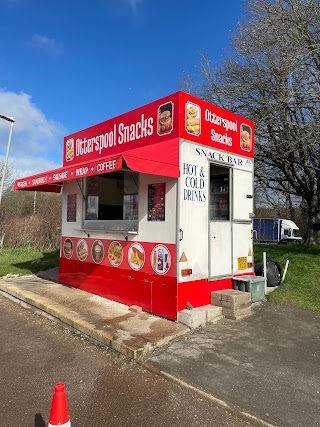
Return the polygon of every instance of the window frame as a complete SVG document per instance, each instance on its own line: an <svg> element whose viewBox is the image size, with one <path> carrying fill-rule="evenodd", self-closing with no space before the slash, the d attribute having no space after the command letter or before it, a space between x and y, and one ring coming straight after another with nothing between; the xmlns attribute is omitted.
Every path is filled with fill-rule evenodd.
<svg viewBox="0 0 320 427"><path fill-rule="evenodd" d="M131 234L138 234L139 230L139 215L140 185L139 187L140 179L140 174L136 172L129 170L122 170L115 172L111 172L105 175L109 176L114 173L123 172L123 184L125 181L125 174L135 174L137 180L133 179L135 183L137 188L137 219L123 219L125 214L124 210L125 202L125 196L131 195L123 193L122 197L123 217L122 219L99 219L99 201L98 204L98 214L96 219L87 219L87 200L89 196L88 193L88 180L93 177L104 178L100 175L94 175L94 176L85 178L84 189L85 187L85 193L83 206L83 210L82 231L115 232ZM96 197L99 197L99 193L98 195Z"/></svg>

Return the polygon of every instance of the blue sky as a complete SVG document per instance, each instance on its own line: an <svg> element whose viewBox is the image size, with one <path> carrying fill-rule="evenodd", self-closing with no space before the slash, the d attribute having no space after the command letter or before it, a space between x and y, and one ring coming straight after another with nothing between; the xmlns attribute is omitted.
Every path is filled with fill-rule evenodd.
<svg viewBox="0 0 320 427"><path fill-rule="evenodd" d="M0 114L14 117L16 121L12 137L9 164L16 178L62 166L62 145L64 136L121 114L179 90L179 79L183 73L194 74L199 60L199 51L207 52L213 63L219 63L229 45L230 30L234 30L241 15L242 0L227 0L223 2L211 0L175 0L164 2L153 0L42 0L0 0ZM4 158L9 131L9 123L0 119L0 162Z"/></svg>

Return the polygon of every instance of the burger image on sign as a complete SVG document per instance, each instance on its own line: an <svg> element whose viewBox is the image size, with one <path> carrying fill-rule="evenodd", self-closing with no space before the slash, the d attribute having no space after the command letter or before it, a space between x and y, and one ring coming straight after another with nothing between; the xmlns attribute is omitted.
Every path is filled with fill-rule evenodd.
<svg viewBox="0 0 320 427"><path fill-rule="evenodd" d="M185 113L185 127L186 131L190 134L196 135L200 135L201 131L201 110L199 106L190 102L186 102Z"/></svg>
<svg viewBox="0 0 320 427"><path fill-rule="evenodd" d="M247 151L251 151L252 146L251 133L251 128L249 125L241 124L240 131L240 146L242 150Z"/></svg>
<svg viewBox="0 0 320 427"><path fill-rule="evenodd" d="M158 135L163 135L172 132L173 128L173 106L172 102L170 102L160 106L158 109L158 123L157 127Z"/></svg>

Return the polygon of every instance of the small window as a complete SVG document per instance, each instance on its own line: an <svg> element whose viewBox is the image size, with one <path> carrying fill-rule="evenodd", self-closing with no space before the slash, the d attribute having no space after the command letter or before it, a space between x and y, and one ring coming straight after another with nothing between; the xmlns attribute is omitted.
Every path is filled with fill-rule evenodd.
<svg viewBox="0 0 320 427"><path fill-rule="evenodd" d="M293 229L293 236L296 237L301 237L300 231L296 229Z"/></svg>

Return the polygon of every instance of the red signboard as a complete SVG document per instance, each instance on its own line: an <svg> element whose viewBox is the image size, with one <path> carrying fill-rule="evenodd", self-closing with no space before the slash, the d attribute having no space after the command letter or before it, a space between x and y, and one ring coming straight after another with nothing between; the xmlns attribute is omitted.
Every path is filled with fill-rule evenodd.
<svg viewBox="0 0 320 427"><path fill-rule="evenodd" d="M254 126L252 122L246 119L182 92L177 92L166 97L124 114L65 137L64 141L63 168L49 171L29 177L20 179L15 182L14 188L18 190L36 189L42 191L61 191L61 182L113 171L123 167L121 155L126 162L128 167L138 172L155 174L175 177L179 177L179 138L183 138L200 144L247 157L254 157Z"/></svg>
<svg viewBox="0 0 320 427"><path fill-rule="evenodd" d="M64 166L76 164L81 162L94 160L98 158L116 154L147 145L178 137L179 133L178 109L179 93L176 93L159 100L88 128L75 133L64 138Z"/></svg>
<svg viewBox="0 0 320 427"><path fill-rule="evenodd" d="M185 139L226 151L248 157L253 157L254 153L254 123L242 117L182 92L180 92L180 129L179 136Z"/></svg>
<svg viewBox="0 0 320 427"><path fill-rule="evenodd" d="M124 152L131 149L157 143L166 140L180 137L219 149L249 157L253 157L253 123L239 116L194 97L183 92L178 92L124 114L75 133L64 138L64 166L76 164Z"/></svg>

